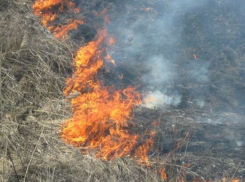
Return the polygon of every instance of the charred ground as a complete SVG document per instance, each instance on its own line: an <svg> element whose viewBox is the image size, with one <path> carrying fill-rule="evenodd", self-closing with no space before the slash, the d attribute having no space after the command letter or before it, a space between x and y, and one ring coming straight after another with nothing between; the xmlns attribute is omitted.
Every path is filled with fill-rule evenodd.
<svg viewBox="0 0 245 182"><path fill-rule="evenodd" d="M125 37L126 41L119 40L114 57L129 57L127 61L123 59L118 59L118 67L109 72L101 70L101 76L106 84L116 83L118 87L130 84L137 86L141 90L147 89L148 85L141 77L149 72L147 65L148 59L143 59L150 55L162 53L171 63L178 75L157 88L166 88L166 94L178 92L182 97L179 105L153 109L141 108L136 108L134 112L136 128L133 132L143 132L147 129L155 129L157 133L155 140L155 147L150 154L159 164L165 162L169 182L179 177L186 175L186 181L191 181L195 179L216 179L220 181L224 176L229 179L236 177L245 180L245 148L244 140L245 136L244 113L245 94L244 39L244 2L218 1L207 1L204 6L199 6L181 14L174 15L175 20L170 29L171 35L164 36L181 35L179 40L173 43L166 39L158 47L145 43L141 52L129 56L126 48L135 45L135 37ZM40 25L38 18L33 15L31 10L32 2L27 0L19 1L0 1L1 75L1 121L0 140L1 154L0 158L1 168L0 173L3 181L97 181L162 181L153 169L146 169L129 159L119 159L109 162L101 162L91 155L82 156L80 151L62 143L59 138L59 126L61 122L70 116L69 105L63 97L62 92L66 78L72 74L72 56L76 51L78 47L93 39L97 29L103 25L101 17L94 17L93 10L101 11L107 7L113 25L120 24L122 14L129 14L127 18L132 22L139 20L146 21L141 30L147 29L149 22L162 16L162 12L166 12L170 1L157 2L153 1L101 1L80 1L81 15L86 17L84 25L79 25L78 30L70 31L70 39L63 41L58 41ZM109 27L110 33L117 33L117 28ZM119 74L124 74L123 80L114 78ZM130 27L130 21L125 23ZM150 35L148 39L155 38Z"/></svg>

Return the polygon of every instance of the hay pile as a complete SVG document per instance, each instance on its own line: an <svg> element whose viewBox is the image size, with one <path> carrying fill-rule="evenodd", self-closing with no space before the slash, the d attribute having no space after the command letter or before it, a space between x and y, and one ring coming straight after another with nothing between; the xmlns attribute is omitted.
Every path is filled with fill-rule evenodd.
<svg viewBox="0 0 245 182"><path fill-rule="evenodd" d="M118 159L112 162L103 162L90 155L82 155L79 150L64 144L59 137L59 125L67 118L71 116L69 104L63 97L62 91L67 77L71 75L72 71L72 55L75 54L78 45L68 40L59 41L42 27L38 18L33 15L32 10L32 1L28 0L1 0L0 5L0 70L1 81L0 86L1 94L1 106L0 147L0 175L1 181L66 181L158 181L159 179L155 173L148 171L131 160L125 159Z"/></svg>

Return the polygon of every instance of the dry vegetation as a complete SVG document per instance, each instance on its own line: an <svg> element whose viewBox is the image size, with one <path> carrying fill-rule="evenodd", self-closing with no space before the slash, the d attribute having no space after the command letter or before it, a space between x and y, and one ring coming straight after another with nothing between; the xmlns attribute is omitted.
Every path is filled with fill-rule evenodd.
<svg viewBox="0 0 245 182"><path fill-rule="evenodd" d="M79 150L65 144L59 139L59 125L71 115L69 105L63 97L62 91L65 83L65 78L71 74L72 70L72 55L75 51L77 46L67 40L60 41L56 39L40 25L38 18L33 15L31 7L32 2L28 0L4 0L0 2L0 35L1 85L1 115L0 138L0 175L1 181L106 181L158 181L159 177L154 173L136 164L133 160L125 159L117 159L111 162L103 162L90 155L82 155Z"/></svg>
<svg viewBox="0 0 245 182"><path fill-rule="evenodd" d="M138 181L163 181L155 169L159 166L158 159L151 169L138 164L132 159L120 158L107 162L99 160L91 154L83 155L80 150L66 144L59 138L59 128L61 123L71 116L70 107L62 92L65 85L65 80L72 74L72 59L76 51L83 43L80 37L79 41L63 40L58 40L43 28L38 18L32 14L32 0L0 0L0 7L0 110L0 175L1 181L46 181L63 182L72 181L100 181L104 182L111 181ZM157 128L160 134L157 145L162 155L168 155L166 171L168 175L168 181L177 181L181 175L189 176L189 180L202 179L199 175L206 172L208 177L213 172L213 168L209 168L199 163L204 163L220 161L220 169L224 166L223 159L227 164L231 171L228 176L233 177L244 164L242 158L237 158L239 166L232 168L230 163L233 159L226 156L219 158L223 148L219 149L216 156L214 154L208 161L206 157L211 151L212 146L204 140L213 141L212 145L216 146L221 136L215 138L216 130L209 132L205 139L205 132L192 118L200 111L191 108L186 110L167 111L161 119L162 126ZM155 110L150 110L143 108L140 112L136 113L136 122L147 125L153 120L159 119L161 114ZM187 145L199 150L204 148L202 156L192 154L194 149L187 153ZM189 142L189 136L185 138L187 131L191 136L192 130L196 131L193 141ZM169 140L164 142L162 133L168 134ZM182 147L173 150L177 144L182 144ZM195 165L188 167L188 161ZM85 32L90 39L92 34ZM183 153L174 153L179 149ZM225 146L227 141L222 141ZM202 136L203 142L199 142Z"/></svg>

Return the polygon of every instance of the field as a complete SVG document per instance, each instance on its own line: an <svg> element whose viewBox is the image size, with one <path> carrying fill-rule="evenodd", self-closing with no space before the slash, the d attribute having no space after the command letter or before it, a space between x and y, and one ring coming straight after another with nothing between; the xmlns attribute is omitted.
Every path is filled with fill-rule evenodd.
<svg viewBox="0 0 245 182"><path fill-rule="evenodd" d="M66 38L57 38L41 24L41 18L33 14L33 0L0 0L0 114L0 176L2 181L52 181L57 182L82 181L138 181L220 181L245 182L245 126L244 122L245 100L245 57L244 12L245 3L232 2L228 0L203 1L197 2L190 0L183 2L179 0L144 0L126 1L112 0L108 1L90 0L74 1L80 9L80 13L73 15L63 13L53 24L57 24L71 18L81 19L85 22L69 32ZM106 8L109 16L108 31L116 40L114 48L109 51L118 66L107 63L98 71L98 76L106 86L113 85L117 89L132 86L141 94L144 101L150 95L158 99L150 104L146 102L141 105L135 106L131 113L134 117L128 123L133 123L128 129L130 134L138 134L144 136L145 131L155 131L154 144L148 152L150 165L141 164L132 156L117 157L112 160L99 159L94 150L86 150L87 154L81 153L82 147L75 147L64 142L61 137L63 123L73 115L71 108L71 99L64 96L63 91L66 86L66 79L71 78L75 70L73 62L79 48L86 45L95 38L97 31L105 26L101 12Z"/></svg>

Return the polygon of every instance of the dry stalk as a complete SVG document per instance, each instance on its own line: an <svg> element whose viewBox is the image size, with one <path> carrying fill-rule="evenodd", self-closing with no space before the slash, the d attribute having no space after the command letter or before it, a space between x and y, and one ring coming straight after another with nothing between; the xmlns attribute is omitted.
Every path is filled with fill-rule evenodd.
<svg viewBox="0 0 245 182"><path fill-rule="evenodd" d="M24 178L23 182L24 181L25 182L26 180L26 179L28 172L30 166L33 159L34 153L36 152L38 144L40 143L40 140L43 133L43 127L42 130L37 142L35 147L33 151L32 152L29 162L27 166Z"/></svg>

